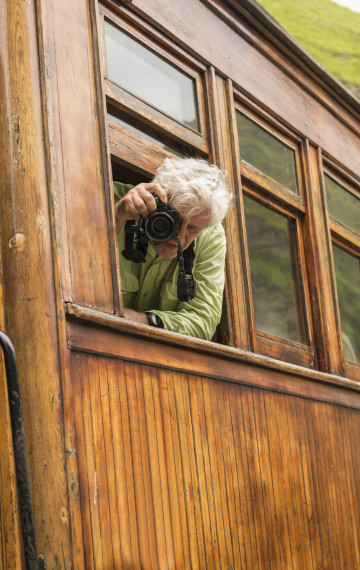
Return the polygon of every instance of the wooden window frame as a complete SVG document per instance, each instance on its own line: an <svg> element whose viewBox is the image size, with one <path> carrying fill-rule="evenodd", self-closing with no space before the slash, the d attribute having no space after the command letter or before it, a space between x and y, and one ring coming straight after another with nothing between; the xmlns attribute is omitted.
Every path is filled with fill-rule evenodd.
<svg viewBox="0 0 360 570"><path fill-rule="evenodd" d="M322 164L322 181L324 193L330 238L331 245L334 244L346 252L358 258L360 265L360 234L354 231L341 222L335 219L328 211L326 193L326 184L324 176L326 174L347 191L360 200L360 181L324 154ZM344 359L344 354L341 327L340 312L338 298L337 294L334 294L334 304L336 315L337 329L337 333L339 341L339 348L345 374L349 378L360 381L360 363ZM331 249L331 272L334 285L334 291L336 291L336 283L335 266L332 248Z"/></svg>
<svg viewBox="0 0 360 570"><path fill-rule="evenodd" d="M238 145L241 185L242 189L241 195L245 194L255 199L265 206L293 220L295 224L296 253L301 283L297 284L302 288L304 319L309 345L278 337L264 331L257 330L255 324L249 260L244 268L247 274L249 304L251 313L250 324L253 350L266 356L310 368L316 367L312 317L310 309L310 291L307 276L307 267L305 257L304 228L306 209L305 194L304 157L302 140L287 127L268 115L265 111L234 90L234 114L239 111L294 151L299 194L288 189L245 161L241 159L241 144ZM245 228L244 229L244 240L247 240Z"/></svg>
<svg viewBox="0 0 360 570"><path fill-rule="evenodd" d="M144 133L148 128L161 139L165 137L176 145L185 146L194 152L207 157L209 153L207 126L204 99L204 79L205 67L193 58L186 57L184 51L179 49L169 40L158 34L147 25L140 26L139 20L135 18L130 19L116 11L110 10L105 5L99 5L99 22L101 58L106 105L111 105L144 127ZM161 57L170 64L194 80L196 88L196 97L199 126L199 132L193 129L119 86L107 77L107 69L104 24L105 19L109 21L137 41ZM111 136L116 137L117 130L111 130ZM115 145L120 141L113 140Z"/></svg>
<svg viewBox="0 0 360 570"><path fill-rule="evenodd" d="M312 298L314 284L310 282L307 270L308 228L308 203L307 187L310 186L307 142L287 124L239 89L233 89L231 81L219 77L212 67L207 67L124 5L117 5L111 0L102 0L99 10L99 39L102 70L106 69L106 56L103 23L105 17L137 40L157 53L171 64L195 80L200 133L187 126L122 88L107 78L106 73L102 74L104 109L110 104L129 122L176 149L189 149L192 155L214 160L220 167L232 163L232 181L240 190L236 197L237 205L235 218L231 214L232 224L225 223L232 233L232 240L241 250L228 252L227 273L232 274L230 267L234 260L238 271L242 272L243 287L242 302L236 301L236 308L231 307L232 323L224 315L226 344L253 352L281 361L281 367L294 364L309 368L317 368L317 355L315 351L314 328L318 316L310 311L310 289ZM295 221L295 228L297 255L300 268L304 315L309 343L305 345L255 330L253 305L242 200L242 186L245 193ZM294 151L299 193L289 190L240 158L235 116L235 109L240 111ZM105 117L107 127L109 159L132 169L147 177L151 177L164 158L176 156L171 152L143 139ZM349 235L333 220L329 220L327 227L331 227L331 234L347 240L347 246L354 243L354 235ZM345 362L345 372L350 377L360 380L359 368L356 364ZM233 298L237 280L232 279L225 296L228 302ZM225 152L232 152L228 162L221 155ZM244 320L240 332L236 323L239 318ZM228 131L227 135L220 133L226 123ZM246 304L246 316L240 311ZM234 257L240 253L239 261Z"/></svg>

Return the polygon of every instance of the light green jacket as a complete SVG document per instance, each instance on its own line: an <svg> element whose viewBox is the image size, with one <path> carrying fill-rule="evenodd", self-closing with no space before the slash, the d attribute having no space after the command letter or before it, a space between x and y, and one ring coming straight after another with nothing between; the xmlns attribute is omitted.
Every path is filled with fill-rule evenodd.
<svg viewBox="0 0 360 570"><path fill-rule="evenodd" d="M124 258L121 253L125 245L125 231L123 226L118 233L118 241L121 277L124 307L141 312L150 311L158 314L164 323L164 327L168 330L203 339L211 340L221 316L224 284L224 269L226 249L226 240L223 227L220 223L215 226L204 229L195 240L195 256L193 272L198 287L196 297L189 302L180 302L177 297L177 280L179 272L177 258L167 259L157 255L153 245L149 242L146 262L141 264L135 263ZM121 199L132 186L114 182L115 202Z"/></svg>

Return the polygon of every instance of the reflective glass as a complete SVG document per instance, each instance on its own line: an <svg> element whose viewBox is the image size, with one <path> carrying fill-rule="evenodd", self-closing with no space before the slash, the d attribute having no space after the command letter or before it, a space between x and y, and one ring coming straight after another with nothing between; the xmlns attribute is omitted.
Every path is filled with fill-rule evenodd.
<svg viewBox="0 0 360 570"><path fill-rule="evenodd" d="M295 250L295 227L293 221L267 208L251 198L244 196L245 215L251 278L252 287L256 329L287 339L305 344L308 342L303 309L304 305L303 296Z"/></svg>
<svg viewBox="0 0 360 570"><path fill-rule="evenodd" d="M267 131L241 113L237 111L236 116L241 158L287 188L298 194L299 193L294 150L290 148L280 141Z"/></svg>
<svg viewBox="0 0 360 570"><path fill-rule="evenodd" d="M170 64L153 52L110 23L105 20L105 28L107 59L108 77L120 86L161 110L161 111L195 129L199 131L195 80Z"/></svg>
<svg viewBox="0 0 360 570"><path fill-rule="evenodd" d="M108 119L123 128L128 130L134 134L168 151L180 157L184 157L186 155L179 152L156 138L155 138L125 121L110 113L108 113Z"/></svg>
<svg viewBox="0 0 360 570"><path fill-rule="evenodd" d="M325 183L328 208L330 215L356 232L360 233L360 199L353 195L327 175L325 175Z"/></svg>
<svg viewBox="0 0 360 570"><path fill-rule="evenodd" d="M360 260L338 247L334 245L333 250L338 298L344 351L345 358L349 360L360 362L360 264Z"/></svg>

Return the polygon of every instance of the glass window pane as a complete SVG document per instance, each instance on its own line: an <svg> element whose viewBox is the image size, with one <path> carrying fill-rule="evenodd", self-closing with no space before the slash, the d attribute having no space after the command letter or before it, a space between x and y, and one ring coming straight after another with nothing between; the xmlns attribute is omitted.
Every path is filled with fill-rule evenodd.
<svg viewBox="0 0 360 570"><path fill-rule="evenodd" d="M325 181L327 202L330 215L353 230L360 233L360 199L353 195L327 175L325 175Z"/></svg>
<svg viewBox="0 0 360 570"><path fill-rule="evenodd" d="M254 122L239 112L236 113L237 126L240 146L241 158L287 188L298 194L299 193L294 150L287 146Z"/></svg>
<svg viewBox="0 0 360 570"><path fill-rule="evenodd" d="M333 250L338 298L344 351L345 358L349 360L360 362L360 328L359 324L360 320L360 260L334 245Z"/></svg>
<svg viewBox="0 0 360 570"><path fill-rule="evenodd" d="M163 112L193 128L199 131L195 80L168 63L149 49L139 43L110 23L105 21L105 30L107 57L108 77L123 88L158 108Z"/></svg>
<svg viewBox="0 0 360 570"><path fill-rule="evenodd" d="M256 328L268 333L297 342L308 343L305 324L303 295L295 250L295 229L293 221L265 207L249 197L244 196L245 215L251 278L252 286Z"/></svg>
<svg viewBox="0 0 360 570"><path fill-rule="evenodd" d="M180 157L184 157L186 155L178 151L159 140L155 138L125 121L114 115L108 112L108 120L113 122L121 127L146 140L157 146L166 150Z"/></svg>

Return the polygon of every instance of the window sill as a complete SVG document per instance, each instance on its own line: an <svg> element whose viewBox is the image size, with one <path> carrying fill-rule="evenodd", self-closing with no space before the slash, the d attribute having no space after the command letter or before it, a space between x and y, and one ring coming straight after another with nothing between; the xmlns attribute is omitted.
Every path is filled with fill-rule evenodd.
<svg viewBox="0 0 360 570"><path fill-rule="evenodd" d="M176 347L204 355L209 354L220 359L224 359L259 367L271 371L315 382L354 391L354 396L357 401L356 392L360 394L360 381L321 372L246 351L242 349L194 338L130 321L116 315L104 313L94 309L81 306L71 303L65 303L65 312L69 319L75 319L89 325L99 326L114 329L124 334L145 339L156 340L157 344L162 343L166 346ZM69 347L73 348L70 338ZM159 366L164 363L156 362Z"/></svg>

